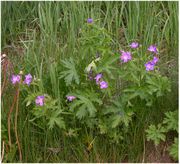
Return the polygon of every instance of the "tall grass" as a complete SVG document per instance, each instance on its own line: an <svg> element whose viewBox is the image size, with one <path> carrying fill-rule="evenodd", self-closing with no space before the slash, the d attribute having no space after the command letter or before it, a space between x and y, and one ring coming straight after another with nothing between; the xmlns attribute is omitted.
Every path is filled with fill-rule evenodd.
<svg viewBox="0 0 180 164"><path fill-rule="evenodd" d="M1 47L3 51L7 52L8 56L14 63L16 71L21 69L25 72L30 72L42 80L41 87L42 91L50 94L58 99L59 108L63 108L64 95L67 89L63 80L59 78L59 72L63 69L61 63L62 59L72 57L77 59L82 55L75 51L75 47L77 47L77 39L80 34L80 30L88 17L92 17L95 20L99 20L99 24L110 32L114 39L116 51L123 48L133 40L137 40L145 45L157 44L162 54L161 59L162 71L173 79L173 92L169 96L171 99L164 97L156 103L152 109L141 109L139 105L139 112L137 118L130 127L130 134L124 134L125 141L117 145L109 143L105 137L102 139L91 131L84 130L84 134L81 134L79 138L69 138L58 129L51 131L36 125L31 121L32 117L24 103L20 104L20 110L18 120L18 127L24 162L119 162L123 161L136 162L142 162L145 143L145 129L149 123L158 122L162 117L161 111L173 110L177 108L177 65L176 61L178 56L178 2L130 2L126 1L118 2L85 2L2 2L1 16L2 20L1 30L2 32L2 42ZM2 118L6 118L4 111L10 108L7 99L8 93L2 97ZM91 143L95 137L94 144L92 151L88 152L86 143ZM19 59L18 47L23 48L23 56L21 62ZM19 161L17 153L11 162ZM6 119L2 119L2 124L6 127ZM59 152L48 148L60 148ZM26 95L21 95L21 102ZM168 74L170 63L172 68Z"/></svg>

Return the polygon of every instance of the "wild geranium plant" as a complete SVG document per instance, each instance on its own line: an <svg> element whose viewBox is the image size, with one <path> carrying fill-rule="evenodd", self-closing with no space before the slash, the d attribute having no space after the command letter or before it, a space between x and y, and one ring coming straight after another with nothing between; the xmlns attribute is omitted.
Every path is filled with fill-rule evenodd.
<svg viewBox="0 0 180 164"><path fill-rule="evenodd" d="M25 101L27 102L27 106L32 105L35 118L45 117L48 126L51 129L56 125L63 129L74 129L73 125L68 122L75 121L82 125L97 131L98 130L101 135L106 135L114 142L119 142L122 138L121 131L127 129L136 111L132 107L137 105L137 103L143 102L145 105L144 110L153 104L154 100L163 95L168 91L170 91L170 83L167 77L161 75L159 71L159 63L161 54L159 52L157 46L153 45L146 47L147 51L142 53L143 44L135 41L123 49L117 50L114 49L114 42L110 34L105 29L96 25L96 21L91 18L88 18L81 31L80 36L77 40L77 45L71 58L64 59L62 62L64 69L59 71L59 79L64 79L66 86L64 89L63 94L64 101L60 104L58 102L58 97L54 98L45 93L42 93L38 87L38 82L32 79L31 73L26 75L23 85L27 85L26 90L28 95ZM12 84L19 83L20 79L19 75L13 75L12 80ZM128 85L120 85L125 82ZM65 117L67 113L69 117Z"/></svg>
<svg viewBox="0 0 180 164"><path fill-rule="evenodd" d="M19 84L20 91L22 92L26 92L28 96L27 96L25 100L26 104L26 107L33 105L33 110L29 111L34 115L34 118L30 121L37 121L38 124L43 126L42 121L46 123L45 127L41 127L45 129L47 124L47 126L50 130L51 129L56 125L61 128L64 129L65 129L65 124L61 115L62 111L58 106L57 104L57 100L52 99L52 97L45 93L40 92L40 79L33 78L33 77L30 73L28 74L23 76L23 74L13 75L12 74L11 81L13 85L15 85Z"/></svg>
<svg viewBox="0 0 180 164"><path fill-rule="evenodd" d="M132 108L138 101L146 102L145 108L152 105L154 100L170 91L170 83L167 77L163 76L160 74L158 65L160 56L157 46L152 44L146 48L147 52L141 52L142 45L136 41L131 43L127 48L119 50L115 52L113 48L113 40L110 34L103 28L96 25L95 21L89 18L84 26L78 43L79 47L80 59L76 62L73 70L75 79L79 79L79 84L72 81L72 80L67 83L75 87L70 88L70 93L76 97L70 104L70 110L72 109L76 113L77 119L80 119L82 123L87 123L89 127L94 124L99 127L100 133L106 133L110 136L116 138L118 132L111 129L122 128L123 125L127 127L133 115L136 111L132 110ZM123 81L127 83L126 87L120 86L120 93L118 97L116 87L118 82L119 83ZM72 70L71 66L68 68L66 64L66 72ZM88 120L93 120L95 121L90 125ZM67 75L63 73L66 82ZM79 63L84 63L79 67L78 68ZM84 66L84 73L82 71Z"/></svg>

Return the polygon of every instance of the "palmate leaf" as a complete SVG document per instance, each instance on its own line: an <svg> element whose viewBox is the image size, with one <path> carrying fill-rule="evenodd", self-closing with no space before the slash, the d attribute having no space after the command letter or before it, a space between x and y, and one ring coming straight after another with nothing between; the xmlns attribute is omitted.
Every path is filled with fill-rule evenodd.
<svg viewBox="0 0 180 164"><path fill-rule="evenodd" d="M148 75L146 81L149 85L149 91L153 92L151 94L154 92L156 92L157 97L162 96L165 91L170 92L171 90L170 82L167 77L158 76L154 77L148 77Z"/></svg>
<svg viewBox="0 0 180 164"><path fill-rule="evenodd" d="M115 115L112 117L112 128L114 128L120 125L120 124L124 124L127 128L129 124L132 119L133 112L131 111L127 111L127 112Z"/></svg>
<svg viewBox="0 0 180 164"><path fill-rule="evenodd" d="M166 124L166 128L169 130L176 130L178 133L178 111L173 111L175 112L167 112L165 113L166 117L164 118L163 123Z"/></svg>
<svg viewBox="0 0 180 164"><path fill-rule="evenodd" d="M109 117L110 123L112 128L115 128L121 124L125 125L127 128L129 124L132 119L132 116L134 113L128 109L124 109L124 108L120 100L115 100L117 101L113 101L113 105L109 106L111 107L105 108L107 109L103 112L105 115L109 115Z"/></svg>
<svg viewBox="0 0 180 164"><path fill-rule="evenodd" d="M150 125L148 129L146 130L147 136L147 140L150 141L148 140L153 140L156 146L160 143L161 139L163 141L165 141L166 136L165 136L164 132L165 134L166 130L161 124L158 124L157 128L155 125Z"/></svg>
<svg viewBox="0 0 180 164"><path fill-rule="evenodd" d="M71 110L76 111L76 116L80 119L81 119L88 115L89 113L90 117L92 117L96 115L94 114L98 111L97 110L95 106L95 103L98 103L100 106L102 103L102 102L98 97L97 93L96 93L92 90L93 91L87 90L83 91L77 91L74 93L68 94L71 95L76 96L76 100L71 103L70 108Z"/></svg>
<svg viewBox="0 0 180 164"><path fill-rule="evenodd" d="M110 78L114 78L113 74L112 73L113 70L117 69L115 66L116 63L115 63L119 58L119 54L116 54L112 55L104 55L102 59L101 58L98 64L97 71L98 72L106 72L109 76Z"/></svg>
<svg viewBox="0 0 180 164"><path fill-rule="evenodd" d="M118 127L117 126L120 124L121 120L121 116L117 115L115 115L114 117L113 115L112 122L112 126L111 124L112 128Z"/></svg>
<svg viewBox="0 0 180 164"><path fill-rule="evenodd" d="M51 129L56 125L60 128L66 129L65 128L65 124L62 117L60 116L59 116L61 112L61 110L55 110L57 111L52 111L52 113L48 118L49 121L48 122L49 129Z"/></svg>
<svg viewBox="0 0 180 164"><path fill-rule="evenodd" d="M150 90L149 91L149 86L133 86L131 87L127 88L129 89L125 89L122 91L126 94L123 95L123 101L129 103L130 101L131 100L137 97L140 97L141 100L145 100L146 102L146 106L151 106L153 102L153 100L151 94L152 94Z"/></svg>
<svg viewBox="0 0 180 164"><path fill-rule="evenodd" d="M49 121L48 123L49 129L54 129L52 128L56 125L55 124L60 128L66 129L65 128L65 124L62 117L52 117Z"/></svg>
<svg viewBox="0 0 180 164"><path fill-rule="evenodd" d="M79 81L79 76L76 70L75 64L72 58L71 57L68 61L67 59L62 61L62 62L64 66L67 70L66 70L62 72L61 71L61 76L58 78L64 78L67 86L72 84L73 80L74 82L75 80L76 84L79 84L80 80Z"/></svg>
<svg viewBox="0 0 180 164"><path fill-rule="evenodd" d="M86 107L86 104L82 104L79 108L76 114L76 115L78 119L82 119L84 117L88 114Z"/></svg>

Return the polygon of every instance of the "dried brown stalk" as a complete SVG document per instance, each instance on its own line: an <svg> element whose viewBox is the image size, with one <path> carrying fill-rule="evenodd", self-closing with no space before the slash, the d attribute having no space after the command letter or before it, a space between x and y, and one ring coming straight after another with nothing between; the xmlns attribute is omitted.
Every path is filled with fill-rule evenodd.
<svg viewBox="0 0 180 164"><path fill-rule="evenodd" d="M17 100L16 107L15 120L15 134L18 147L19 153L19 157L21 162L22 160L22 155L21 148L18 136L17 127L17 121L18 115L18 111L19 107L18 109L19 103L19 87L17 90Z"/></svg>
<svg viewBox="0 0 180 164"><path fill-rule="evenodd" d="M5 142L3 141L2 149L1 162L2 163L4 156L4 146Z"/></svg>
<svg viewBox="0 0 180 164"><path fill-rule="evenodd" d="M2 68L1 66L3 75L3 81L1 89L0 96L1 97L4 91L7 86L8 81L9 77L13 71L14 69L13 65L9 59L6 55L7 54L2 54L1 57L1 64Z"/></svg>
<svg viewBox="0 0 180 164"><path fill-rule="evenodd" d="M3 83L1 91L1 95L0 96L2 96L3 92L7 82L6 74L7 66L7 61L5 61L5 63L3 65L3 75L4 73L3 79Z"/></svg>
<svg viewBox="0 0 180 164"><path fill-rule="evenodd" d="M17 100L17 90L16 93L14 96L13 102L8 114L8 132L9 144L10 148L12 144L11 143L11 131L10 133L11 127L11 113L13 112L14 106Z"/></svg>

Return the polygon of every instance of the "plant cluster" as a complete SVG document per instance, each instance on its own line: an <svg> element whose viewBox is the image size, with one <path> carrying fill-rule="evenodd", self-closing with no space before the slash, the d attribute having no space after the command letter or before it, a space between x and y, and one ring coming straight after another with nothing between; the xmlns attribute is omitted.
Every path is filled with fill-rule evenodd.
<svg viewBox="0 0 180 164"><path fill-rule="evenodd" d="M165 141L166 139L166 133L170 132L171 131L176 131L174 132L178 133L178 112L177 110L173 112L166 112L165 114L165 118L164 118L162 123L160 123L156 126L152 124L152 125L148 126L150 127L146 130L147 135L147 139L148 141L151 140L154 142L155 146L159 145L161 141ZM174 137L174 142L168 149L170 156L171 156L175 159L173 160L178 160L178 138L176 137Z"/></svg>
<svg viewBox="0 0 180 164"><path fill-rule="evenodd" d="M68 91L64 96L63 104L58 104L58 98L54 98L46 93L43 93L40 89L39 81L30 74L25 75L24 82L21 75L12 75L11 81L13 85L19 84L21 89L27 91L27 96L25 100L27 106L32 105L32 112L34 116L33 122L34 121L41 126L46 126L50 129L52 129L56 126L64 130L76 128L72 126L77 123L84 124L88 128L99 131L99 134L106 135L114 142L118 142L123 138L120 133L122 129L127 130L128 126L136 112L133 107L140 102L144 102L144 110L153 104L154 100L159 97L170 91L170 83L167 77L161 75L159 71L158 64L160 56L158 49L154 44L147 47L147 52L142 53L142 46L136 40L122 50L115 52L113 50L113 40L110 34L105 29L98 26L92 18L88 18L87 22L82 29L75 52L80 54L78 60L74 57L62 61L64 69L59 72L59 78L64 80ZM126 86L122 85L125 81Z"/></svg>

